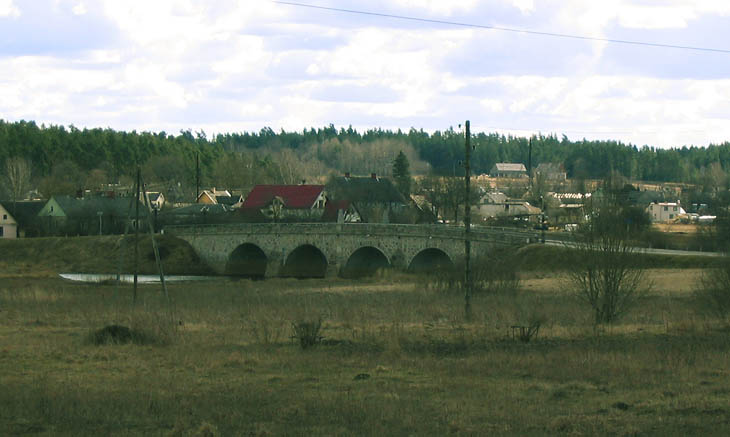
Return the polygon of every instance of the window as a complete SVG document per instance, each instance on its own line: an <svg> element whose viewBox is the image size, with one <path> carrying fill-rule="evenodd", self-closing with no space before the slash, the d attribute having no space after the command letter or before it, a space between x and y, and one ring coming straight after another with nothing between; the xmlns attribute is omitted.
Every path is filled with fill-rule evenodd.
<svg viewBox="0 0 730 437"><path fill-rule="evenodd" d="M668 211L668 206L664 206L664 210L665 212Z"/></svg>
<svg viewBox="0 0 730 437"><path fill-rule="evenodd" d="M3 214L3 220L7 220L8 217L7 214Z"/></svg>
<svg viewBox="0 0 730 437"><path fill-rule="evenodd" d="M0 237L3 237L4 231L4 227L0 226Z"/></svg>
<svg viewBox="0 0 730 437"><path fill-rule="evenodd" d="M673 208L673 212L674 210L676 212L678 209L677 205L676 207L675 205Z"/></svg>
<svg viewBox="0 0 730 437"><path fill-rule="evenodd" d="M670 214L669 217L670 220L674 218L674 214Z"/></svg>

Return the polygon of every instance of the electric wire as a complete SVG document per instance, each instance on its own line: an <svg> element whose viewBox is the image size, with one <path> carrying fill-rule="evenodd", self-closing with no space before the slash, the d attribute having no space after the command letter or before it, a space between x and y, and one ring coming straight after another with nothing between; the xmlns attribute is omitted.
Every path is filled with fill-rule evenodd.
<svg viewBox="0 0 730 437"><path fill-rule="evenodd" d="M724 49L670 44L641 41L597 37L523 29L478 24L436 19L432 19L401 15L340 8L330 7L290 1L278 0L270 0L274 3L298 7L330 11L335 12L370 16L436 24L482 29L493 30L539 36L544 36L578 40L602 42L618 44L642 46L657 48L663 48L694 51L730 54L730 49Z"/></svg>

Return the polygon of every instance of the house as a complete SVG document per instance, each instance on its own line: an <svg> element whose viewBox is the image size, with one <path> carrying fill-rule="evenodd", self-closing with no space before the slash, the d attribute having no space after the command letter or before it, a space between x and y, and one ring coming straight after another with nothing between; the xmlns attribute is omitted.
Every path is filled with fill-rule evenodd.
<svg viewBox="0 0 730 437"><path fill-rule="evenodd" d="M0 238L5 239L13 239L17 238L18 234L17 227L17 222L7 209L0 203Z"/></svg>
<svg viewBox="0 0 730 437"><path fill-rule="evenodd" d="M240 217L236 217L232 208L226 205L218 204L214 205L206 204L194 204L186 206L164 210L156 217L156 227L161 228L165 226L178 225L212 224L229 223L239 221Z"/></svg>
<svg viewBox="0 0 730 437"><path fill-rule="evenodd" d="M519 178L528 176L527 171L523 163L496 163L490 171L490 176L494 178Z"/></svg>
<svg viewBox="0 0 730 437"><path fill-rule="evenodd" d="M198 196L195 203L217 204L217 197L231 197L231 193L227 190L218 190L214 187L210 190L203 190Z"/></svg>
<svg viewBox="0 0 730 437"><path fill-rule="evenodd" d="M483 204L476 205L471 208L473 212L481 216L485 220L489 218L518 217L523 217L527 218L539 216L542 212L540 208L535 207L529 204L529 202L520 200L507 200L501 203Z"/></svg>
<svg viewBox="0 0 730 437"><path fill-rule="evenodd" d="M46 235L84 235L119 234L124 233L126 227L133 225L137 208L134 203L135 197L98 197L79 198L68 196L54 196L43 206L37 214L37 219ZM140 218L147 218L149 214L147 209L141 202L137 201Z"/></svg>
<svg viewBox="0 0 730 437"><path fill-rule="evenodd" d="M675 202L655 202L650 204L646 209L653 223L654 222L664 222L671 221L681 216L686 215L686 211L681 207L679 199Z"/></svg>
<svg viewBox="0 0 730 437"><path fill-rule="evenodd" d="M151 210L155 210L160 211L165 203L165 197L162 193L158 192L146 192L147 200Z"/></svg>
<svg viewBox="0 0 730 437"><path fill-rule="evenodd" d="M362 222L362 218L351 202L346 200L336 201L332 200L328 200L325 206L325 211L322 217L322 222L351 223L357 223Z"/></svg>
<svg viewBox="0 0 730 437"><path fill-rule="evenodd" d="M303 185L256 185L247 196L240 209L241 213L250 219L263 218L267 220L302 221L318 221L322 218L326 204L325 187L321 185Z"/></svg>
<svg viewBox="0 0 730 437"><path fill-rule="evenodd" d="M566 181L567 177L567 174L564 167L562 163L540 163L535 170L535 174L543 178L548 181L557 181L559 182Z"/></svg>
<svg viewBox="0 0 730 437"><path fill-rule="evenodd" d="M494 191L485 193L481 198L480 201L481 204L502 204L508 200L508 196L502 192Z"/></svg>
<svg viewBox="0 0 730 437"><path fill-rule="evenodd" d="M242 206L244 200L242 195L232 194L228 196L215 196L216 204L225 205L233 209L236 209Z"/></svg>
<svg viewBox="0 0 730 437"><path fill-rule="evenodd" d="M416 223L421 224L428 224L437 223L439 220L436 209L432 203L423 195L411 195L411 203L419 215Z"/></svg>
<svg viewBox="0 0 730 437"><path fill-rule="evenodd" d="M4 201L0 202L11 217L15 220L17 228L16 233L18 238L40 236L39 224L37 218L37 214L46 202L40 201L25 201Z"/></svg>
<svg viewBox="0 0 730 437"><path fill-rule="evenodd" d="M373 173L368 177L354 177L347 173L343 176L332 178L326 186L331 199L337 201L349 201L360 215L363 222L370 223L411 223L415 222L417 214L396 187L389 179L380 177Z"/></svg>

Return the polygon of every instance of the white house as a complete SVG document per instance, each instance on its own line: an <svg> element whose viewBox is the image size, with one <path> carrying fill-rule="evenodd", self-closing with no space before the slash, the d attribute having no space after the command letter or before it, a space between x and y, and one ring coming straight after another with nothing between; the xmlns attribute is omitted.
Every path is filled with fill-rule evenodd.
<svg viewBox="0 0 730 437"><path fill-rule="evenodd" d="M3 206L4 205L0 204L0 238L13 239L17 238L17 222Z"/></svg>
<svg viewBox="0 0 730 437"><path fill-rule="evenodd" d="M650 204L646 209L651 218L652 222L665 222L674 220L681 215L685 215L686 211L681 207L679 199L675 202L655 202Z"/></svg>

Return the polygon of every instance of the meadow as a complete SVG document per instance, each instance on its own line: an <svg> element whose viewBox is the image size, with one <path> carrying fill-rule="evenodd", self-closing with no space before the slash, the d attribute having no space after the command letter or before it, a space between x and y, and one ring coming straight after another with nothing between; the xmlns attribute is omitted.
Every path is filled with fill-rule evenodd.
<svg viewBox="0 0 730 437"><path fill-rule="evenodd" d="M362 280L326 279L217 280L206 282L169 284L169 302L158 285L142 286L133 306L131 285L73 283L54 278L50 269L23 270L26 263L6 264L0 288L0 435L412 435L728 435L730 431L730 330L698 304L693 292L707 260L664 260L672 269L653 268L660 261L650 260L648 274L654 285L630 313L611 326L594 327L590 309L573 294L564 274L554 269L555 255L538 248L524 259L518 288L474 295L472 320L464 320L463 295L436 286L434 279L390 272ZM302 349L295 327L315 326L321 321L317 344ZM513 326L525 326L540 320L540 330L528 343L516 338ZM130 338L108 337L110 325L130 328Z"/></svg>

